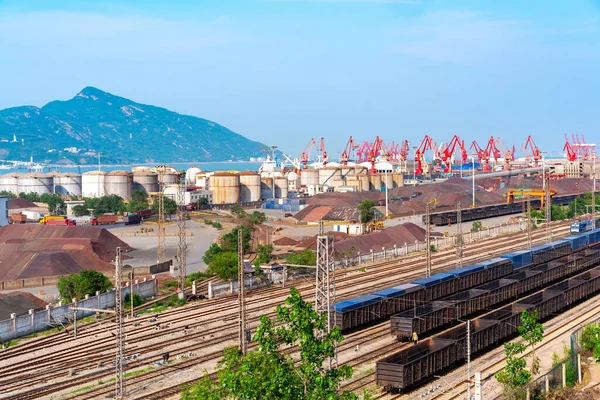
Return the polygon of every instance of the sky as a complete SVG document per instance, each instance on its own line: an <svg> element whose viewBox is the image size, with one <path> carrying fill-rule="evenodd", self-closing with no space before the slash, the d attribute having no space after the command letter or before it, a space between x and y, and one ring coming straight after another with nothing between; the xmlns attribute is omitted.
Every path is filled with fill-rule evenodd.
<svg viewBox="0 0 600 400"><path fill-rule="evenodd" d="M489 1L385 0L278 0L126 1L0 0L0 109L23 105L42 106L51 100L71 98L87 85L140 102L164 107L177 112L210 119L246 137L274 146L296 157L311 139L325 137L326 151L336 159L351 135L357 142L372 141L378 135L388 142L407 140L415 147L427 133L439 144L457 134L468 144L475 139L482 145L493 135L519 150L528 135L548 154L562 154L565 133L583 134L588 142L600 143L600 0Z"/></svg>

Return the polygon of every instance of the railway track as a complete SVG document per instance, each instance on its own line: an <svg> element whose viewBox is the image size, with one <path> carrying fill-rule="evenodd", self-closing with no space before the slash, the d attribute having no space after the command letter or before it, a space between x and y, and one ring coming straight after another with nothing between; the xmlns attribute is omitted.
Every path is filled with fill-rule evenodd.
<svg viewBox="0 0 600 400"><path fill-rule="evenodd" d="M113 358L112 350L99 355L97 350L112 346L112 338L97 339L98 344L78 352L70 348L52 352L47 356L38 358L28 366L21 363L18 368L8 369L0 367L0 371L7 380L0 381L2 392L6 394L21 390L25 387L15 383L19 380L28 387L36 384L46 386L51 384L50 380L64 378L68 370L75 367L83 372L99 362L108 362ZM358 268L350 268L345 275L337 279L339 293L355 296L357 280L362 284L373 281L368 291L397 283L396 281L390 282L390 272L403 272L395 277L398 281L421 275L423 260L421 254L412 257L387 260L371 267L367 266L370 276L358 273ZM221 322L229 323L235 320L235 300L230 298L210 300L162 313L160 319L166 323L177 324L187 322L191 329L206 325L204 318L213 320L215 315L222 316ZM152 326L134 327L136 320L126 322L126 326L129 345L143 342L153 338L165 337L165 343L190 339L196 339L200 336L193 333L182 338L172 336L181 325L155 333L151 332ZM509 236L499 245L490 245L489 241L475 243L467 248L465 259L481 258L483 249L495 249L502 253L507 252L509 247L519 247L523 245L522 233L514 237ZM204 332L204 336L221 334L221 336L193 346L174 347L174 353L194 351L219 343L225 343L237 336L237 332L228 325ZM252 298L252 292L249 303L249 313L264 313L265 308L280 304L287 294L287 289L273 289L259 292L266 292L267 296ZM0 362L18 356L27 350L51 344L60 345L70 344L71 338L48 337L48 342L33 341L26 347L15 346L11 351L1 354ZM140 353L141 357L131 364L132 368L147 365L158 359L160 355L149 346L136 346L133 351ZM52 393L79 385L85 381L82 377L87 376L87 382L98 377L93 371L53 387ZM438 267L441 262L453 260L454 255L451 251L441 251L435 255L434 262ZM92 335L97 336L99 325L93 325L87 328L83 327L83 338L90 339ZM304 295L312 295L312 280L305 285L301 282L294 282ZM555 226L557 233L565 231L569 226ZM250 318L251 323L257 323L257 316ZM538 241L544 234L536 233ZM221 307L216 306L218 302L223 303ZM61 357L68 358L59 363ZM218 359L219 354L212 354ZM268 315L275 315L272 311ZM105 325L106 330L111 329Z"/></svg>

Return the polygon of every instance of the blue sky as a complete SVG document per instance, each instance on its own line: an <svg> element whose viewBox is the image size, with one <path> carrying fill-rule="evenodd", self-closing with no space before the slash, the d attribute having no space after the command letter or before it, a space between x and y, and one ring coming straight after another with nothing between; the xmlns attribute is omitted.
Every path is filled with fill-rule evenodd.
<svg viewBox="0 0 600 400"><path fill-rule="evenodd" d="M474 139L484 143L492 134L519 148L530 133L542 149L557 154L562 150L565 132L584 134L588 142L600 142L600 0L540 1L331 0L203 1L0 1L0 109L24 104L41 106L51 100L70 98L87 85L142 102L215 121L249 138L276 145L289 154L297 155L311 137L325 136L329 154L338 154L351 134L359 141L372 140L378 134L388 141L408 139L414 145L427 133L441 143L457 133L469 143Z"/></svg>

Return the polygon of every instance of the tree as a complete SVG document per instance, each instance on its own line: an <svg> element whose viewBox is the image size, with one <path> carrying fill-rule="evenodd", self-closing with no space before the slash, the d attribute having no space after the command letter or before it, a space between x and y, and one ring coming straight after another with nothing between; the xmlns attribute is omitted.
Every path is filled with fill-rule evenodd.
<svg viewBox="0 0 600 400"><path fill-rule="evenodd" d="M136 189L131 192L131 202L141 203L145 203L147 207L147 198L148 198L147 194L145 190Z"/></svg>
<svg viewBox="0 0 600 400"><path fill-rule="evenodd" d="M247 228L242 226L238 226L228 233L222 236L220 240L220 245L224 251L235 252L237 253L238 249L238 231L242 229L243 235L243 247L245 252L250 250L251 231Z"/></svg>
<svg viewBox="0 0 600 400"><path fill-rule="evenodd" d="M539 343L543 340L544 330L542 324L538 322L538 311L536 310L530 313L526 310L523 310L520 318L522 323L518 328L519 333L523 339L531 348L531 356L532 360L531 367L531 375L536 375L539 371L539 359L535 354L535 345Z"/></svg>
<svg viewBox="0 0 600 400"><path fill-rule="evenodd" d="M84 198L86 208L93 209L93 215L96 216L107 213L121 213L127 210L121 197L117 195L110 195L108 196L103 196L99 198Z"/></svg>
<svg viewBox="0 0 600 400"><path fill-rule="evenodd" d="M525 351L526 345L522 343L509 342L504 344L505 352L507 359L504 369L499 372L495 375L497 381L501 383L504 386L505 392L510 392L530 382L531 378L531 372L526 370L527 361L518 356Z"/></svg>
<svg viewBox="0 0 600 400"><path fill-rule="evenodd" d="M60 195L56 194L51 194L45 193L40 196L38 201L45 203L48 207L48 212L56 214L64 214L65 210L65 205L64 201Z"/></svg>
<svg viewBox="0 0 600 400"><path fill-rule="evenodd" d="M38 193L32 192L30 193L20 192L18 196L19 198L23 198L32 202L40 202L40 197Z"/></svg>
<svg viewBox="0 0 600 400"><path fill-rule="evenodd" d="M315 266L316 264L316 254L312 250L308 248L299 253L290 253L286 258L287 263L292 264L298 265L302 265Z"/></svg>
<svg viewBox="0 0 600 400"><path fill-rule="evenodd" d="M252 213L248 215L248 217L250 221L253 225L261 224L267 220L267 217L265 213L257 211L253 211Z"/></svg>
<svg viewBox="0 0 600 400"><path fill-rule="evenodd" d="M81 205L77 205L72 208L72 212L74 216L78 217L88 215L91 213L89 211L85 206Z"/></svg>
<svg viewBox="0 0 600 400"><path fill-rule="evenodd" d="M165 215L171 215L176 213L177 211L177 204L174 200L170 198L165 196L164 198L163 196L164 201L164 205ZM154 213L158 213L158 200L157 197L151 207Z"/></svg>
<svg viewBox="0 0 600 400"><path fill-rule="evenodd" d="M17 196L13 193L9 191L3 190L1 191L0 192L0 197L16 198Z"/></svg>
<svg viewBox="0 0 600 400"><path fill-rule="evenodd" d="M236 204L234 204L230 206L230 211L232 215L239 219L241 219L245 217L246 215L246 213L241 206L242 205Z"/></svg>
<svg viewBox="0 0 600 400"><path fill-rule="evenodd" d="M210 264L214 256L223 252L223 249L216 243L212 243L209 247L205 253L204 257L203 255L203 260L205 264Z"/></svg>
<svg viewBox="0 0 600 400"><path fill-rule="evenodd" d="M471 232L473 232L480 231L482 228L482 223L479 221L474 221L472 224Z"/></svg>
<svg viewBox="0 0 600 400"><path fill-rule="evenodd" d="M182 400L211 399L248 399L321 400L358 400L357 395L347 392L338 393L340 382L352 376L352 368L348 366L329 369L324 368L327 358L335 355L336 345L344 340L338 326L320 339L318 332L325 330L328 316L314 312L311 304L303 300L299 292L292 288L284 306L277 306L277 321L281 324L275 328L275 322L264 315L260 317L260 324L253 338L258 344L258 348L244 356L235 348L226 349L215 382L206 375L194 386L184 391ZM296 345L299 349L299 359L295 359L281 348Z"/></svg>
<svg viewBox="0 0 600 400"><path fill-rule="evenodd" d="M103 292L111 288L112 285L108 277L100 272L93 270L83 270L78 273L71 274L68 276L60 278L57 287L62 298L70 302L72 298L81 299L85 297L85 295L94 295L98 291Z"/></svg>
<svg viewBox="0 0 600 400"><path fill-rule="evenodd" d="M360 214L360 219L362 223L367 223L374 219L375 215L375 202L371 200L365 199L358 205L357 209L359 210Z"/></svg>
<svg viewBox="0 0 600 400"><path fill-rule="evenodd" d="M232 280L238 276L238 254L231 252L223 252L214 255L207 269L207 272L218 277L223 280Z"/></svg>
<svg viewBox="0 0 600 400"><path fill-rule="evenodd" d="M273 245L258 245L257 247L257 251L256 251L258 256L257 259L259 263L268 263L271 259L271 255L273 251Z"/></svg>

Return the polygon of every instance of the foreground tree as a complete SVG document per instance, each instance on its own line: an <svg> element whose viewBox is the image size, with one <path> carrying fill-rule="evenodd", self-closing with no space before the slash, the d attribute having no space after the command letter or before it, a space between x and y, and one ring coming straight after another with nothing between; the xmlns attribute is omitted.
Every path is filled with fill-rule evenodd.
<svg viewBox="0 0 600 400"><path fill-rule="evenodd" d="M313 311L311 304L304 301L296 289L292 288L284 306L277 306L277 320L281 325L276 328L274 321L263 315L260 319L260 324L253 338L258 344L258 348L244 356L235 348L226 349L217 374L217 381L205 376L195 385L183 392L182 400L259 399L309 400L349 400L359 399L355 394L346 392L338 393L340 381L352 377L352 370L348 365L329 370L325 368L326 359L335 355L335 346L344 339L337 327L322 339L317 336L317 332L326 328L326 316ZM300 358L295 360L280 348L295 345L299 348Z"/></svg>
<svg viewBox="0 0 600 400"><path fill-rule="evenodd" d="M539 371L540 359L535 355L536 345L542 341L544 333L543 325L538 322L538 312L536 309L531 313L524 309L521 315L522 324L518 329L519 333L523 339L531 348L531 354L532 362L530 371L532 375L536 375Z"/></svg>
<svg viewBox="0 0 600 400"><path fill-rule="evenodd" d="M89 295L94 295L98 291L103 292L111 288L112 285L108 277L100 272L93 270L83 270L78 273L71 274L68 276L60 278L57 287L62 298L70 302L73 298L80 299L84 298L86 294Z"/></svg>
<svg viewBox="0 0 600 400"><path fill-rule="evenodd" d="M373 220L375 216L375 202L371 200L365 199L360 203L357 207L360 213L360 219L362 223L367 223Z"/></svg>
<svg viewBox="0 0 600 400"><path fill-rule="evenodd" d="M212 258L207 270L208 274L214 275L223 280L230 280L235 279L238 275L238 254L231 252L224 252L215 254Z"/></svg>

